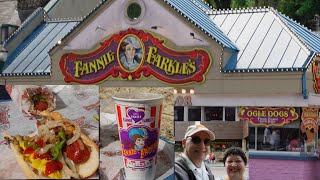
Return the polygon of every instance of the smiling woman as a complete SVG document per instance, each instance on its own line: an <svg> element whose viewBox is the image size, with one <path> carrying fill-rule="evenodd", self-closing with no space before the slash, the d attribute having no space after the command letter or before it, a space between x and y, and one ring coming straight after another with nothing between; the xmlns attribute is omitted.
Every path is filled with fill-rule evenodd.
<svg viewBox="0 0 320 180"><path fill-rule="evenodd" d="M244 174L245 172L245 167L247 164L247 158L244 151L241 148L237 147L229 147L231 148L227 149L225 153L224 152L223 162L225 166L227 174L224 178L220 178L220 180L244 180L246 179Z"/></svg>

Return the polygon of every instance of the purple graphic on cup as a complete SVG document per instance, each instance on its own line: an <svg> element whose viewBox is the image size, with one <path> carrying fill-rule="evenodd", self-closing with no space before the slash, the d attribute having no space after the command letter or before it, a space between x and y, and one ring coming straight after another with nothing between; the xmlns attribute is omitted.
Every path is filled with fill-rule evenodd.
<svg viewBox="0 0 320 180"><path fill-rule="evenodd" d="M159 142L159 135L161 118L163 97L161 94L147 93L135 94L137 93L125 93L121 94L115 95L113 97L115 104L116 113L117 117L119 134L121 144L123 159L125 174L127 180L147 180L155 178L158 146Z"/></svg>
<svg viewBox="0 0 320 180"><path fill-rule="evenodd" d="M147 159L156 155L158 146L158 132L156 129L152 130L145 126L132 126L130 129L126 130L121 130L120 133L123 150L123 155L128 158L131 159Z"/></svg>
<svg viewBox="0 0 320 180"><path fill-rule="evenodd" d="M136 123L143 119L145 115L146 114L142 111L138 110L137 111L133 109L128 109L128 110L127 112L129 117Z"/></svg>

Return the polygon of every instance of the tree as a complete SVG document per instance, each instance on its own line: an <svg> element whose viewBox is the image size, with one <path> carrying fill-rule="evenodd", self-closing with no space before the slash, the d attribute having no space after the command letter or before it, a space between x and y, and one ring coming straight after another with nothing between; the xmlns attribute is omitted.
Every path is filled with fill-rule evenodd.
<svg viewBox="0 0 320 180"><path fill-rule="evenodd" d="M279 11L291 18L310 28L314 29L313 25L314 21L313 20L317 13L320 13L320 0L306 0L302 1L294 0L281 0L279 4Z"/></svg>
<svg viewBox="0 0 320 180"><path fill-rule="evenodd" d="M230 9L231 7L231 0L205 0L206 2L217 9Z"/></svg>
<svg viewBox="0 0 320 180"><path fill-rule="evenodd" d="M204 0L216 9L223 9L240 8L255 7L270 6L276 9L287 16L301 23L310 28L315 29L314 24L316 15L320 15L320 0Z"/></svg>

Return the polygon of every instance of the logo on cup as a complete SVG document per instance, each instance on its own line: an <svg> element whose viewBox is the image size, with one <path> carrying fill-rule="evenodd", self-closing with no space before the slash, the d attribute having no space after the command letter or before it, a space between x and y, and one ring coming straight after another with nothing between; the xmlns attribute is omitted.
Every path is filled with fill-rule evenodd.
<svg viewBox="0 0 320 180"><path fill-rule="evenodd" d="M140 121L144 118L145 114L143 111L132 109L128 109L127 113L130 118L131 119L136 123Z"/></svg>

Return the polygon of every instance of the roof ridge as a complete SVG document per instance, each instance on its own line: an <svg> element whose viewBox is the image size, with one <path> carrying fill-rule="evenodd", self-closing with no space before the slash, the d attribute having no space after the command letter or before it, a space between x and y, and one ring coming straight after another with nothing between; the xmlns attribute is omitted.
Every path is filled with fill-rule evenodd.
<svg viewBox="0 0 320 180"><path fill-rule="evenodd" d="M291 28L282 18L283 17L279 17L279 14L288 17L275 9L271 8L270 10L276 18L274 18L282 23L279 24L283 24L289 31L290 32L294 35L293 36L297 38L300 44L302 44L310 53L311 51L311 49L308 44L306 44L302 38L301 40L301 38L294 29Z"/></svg>
<svg viewBox="0 0 320 180"><path fill-rule="evenodd" d="M210 8L213 9L213 5L212 7L210 4L203 0L199 0L201 1Z"/></svg>
<svg viewBox="0 0 320 180"><path fill-rule="evenodd" d="M204 5L205 3L205 6L209 9L213 9L212 6L211 6L206 2L203 0L192 0L190 1L194 4L204 12L206 12L207 11L205 7L204 7L199 3L195 1L201 1Z"/></svg>
<svg viewBox="0 0 320 180"><path fill-rule="evenodd" d="M0 77L6 77L21 76L38 76L47 75L51 75L51 73L45 72L30 72L26 73L0 73Z"/></svg>
<svg viewBox="0 0 320 180"><path fill-rule="evenodd" d="M212 26L215 26L217 31L221 31L222 35L224 36L226 40L219 40L216 36L211 34L211 32L207 31L204 26L204 25L199 23L197 19L193 18L185 12L184 12L183 8L182 11L179 7L175 6L174 2L173 1L175 0L163 0L164 2L165 3L170 6L178 13L185 18L199 29L207 35L212 39L214 40L224 48L226 48L235 51L239 51L239 49L235 43L219 28L210 18L206 13L206 12L201 11L204 13L202 15L207 17L210 22L212 22ZM188 2L192 3L194 2L190 1Z"/></svg>
<svg viewBox="0 0 320 180"><path fill-rule="evenodd" d="M33 17L36 17L39 13L44 12L43 8L41 7L39 7L20 25L18 29L13 32L7 40L5 40L4 45L5 47L7 43L21 31L22 31L22 28L23 30L25 26L35 18Z"/></svg>
<svg viewBox="0 0 320 180"><path fill-rule="evenodd" d="M207 11L206 13L209 15L215 15L228 14L232 13L230 14L243 13L248 13L263 12L267 12L271 10L269 9L273 8L268 6L269 7L262 6L264 7L252 7L238 8L222 9Z"/></svg>
<svg viewBox="0 0 320 180"><path fill-rule="evenodd" d="M319 35L318 35L310 29L305 26L299 22L297 22L297 21L282 13L276 10L274 10L276 15L279 16L280 20L287 26L289 26L287 22L285 22L285 18L300 26L301 28L314 37L320 40L320 39ZM305 40L300 37L300 36L293 28L289 27L288 27L292 33L294 33L300 41L302 41L309 50L310 52L312 48L306 43L304 43ZM320 55L320 52L316 53Z"/></svg>
<svg viewBox="0 0 320 180"><path fill-rule="evenodd" d="M106 0L101 0L99 4L97 4L97 6L93 9L85 16L83 18L79 17L77 17L82 19L71 29L70 30L60 41L59 43L59 41L51 48L47 51L48 53L49 55L51 51L56 47L57 47L57 45L61 44L65 38L69 36L72 31L73 33L74 28L75 29L87 19L91 15L102 6L105 2L110 2Z"/></svg>
<svg viewBox="0 0 320 180"><path fill-rule="evenodd" d="M83 20L83 18L81 17L74 17L72 18L61 18L49 19L45 19L44 21L49 23L56 22L54 23L65 22L72 22L76 21L78 22Z"/></svg>

